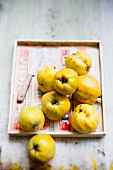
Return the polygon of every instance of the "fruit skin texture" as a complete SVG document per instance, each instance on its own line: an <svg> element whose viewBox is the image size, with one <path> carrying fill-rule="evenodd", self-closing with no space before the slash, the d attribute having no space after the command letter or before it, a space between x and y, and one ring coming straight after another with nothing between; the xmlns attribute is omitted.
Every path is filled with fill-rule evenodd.
<svg viewBox="0 0 113 170"><path fill-rule="evenodd" d="M74 110L70 118L70 122L73 128L80 133L87 133L95 131L97 129L99 122L99 114L95 108L94 107L94 106L87 104L79 104Z"/></svg>
<svg viewBox="0 0 113 170"><path fill-rule="evenodd" d="M38 71L37 75L37 79L39 86L38 88L43 92L45 93L50 91L54 90L53 83L55 73L60 69L53 67L55 66L44 66L43 68Z"/></svg>
<svg viewBox="0 0 113 170"><path fill-rule="evenodd" d="M22 110L20 112L18 116L18 122L20 127L23 131L30 132L40 130L43 126L45 121L45 117L43 113L39 108L35 107L28 106L26 107Z"/></svg>
<svg viewBox="0 0 113 170"><path fill-rule="evenodd" d="M70 68L74 70L79 74L77 75L86 75L89 71L92 65L92 61L91 58L87 53L87 52L80 50L81 51L77 51L76 54L71 54L66 57L65 64L66 68Z"/></svg>
<svg viewBox="0 0 113 170"><path fill-rule="evenodd" d="M49 161L54 157L56 150L56 144L53 138L48 134L38 134L40 135L36 135L32 137L29 141L28 146L28 152L31 158L32 159L36 161L42 162L45 163Z"/></svg>
<svg viewBox="0 0 113 170"><path fill-rule="evenodd" d="M59 120L65 116L68 112L70 109L70 104L71 106L69 99L67 97L60 94L55 91L51 91L53 92L49 92L43 95L42 98L42 110L44 114L45 114L48 119L53 120Z"/></svg>
<svg viewBox="0 0 113 170"><path fill-rule="evenodd" d="M78 86L78 75L74 70L67 68L63 68L65 69L62 69L57 72L56 73L54 77L54 89L58 92L63 95L68 95L73 94L76 90Z"/></svg>
<svg viewBox="0 0 113 170"><path fill-rule="evenodd" d="M78 77L79 80L79 84L77 89L75 93L74 94L75 98L81 103L92 104L96 102L97 98L101 96L101 91L99 83L95 77L88 75L83 75Z"/></svg>

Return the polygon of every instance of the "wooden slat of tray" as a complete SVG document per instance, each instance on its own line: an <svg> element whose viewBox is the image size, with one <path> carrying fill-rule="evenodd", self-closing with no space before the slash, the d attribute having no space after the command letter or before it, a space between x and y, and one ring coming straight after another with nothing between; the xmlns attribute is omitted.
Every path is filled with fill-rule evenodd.
<svg viewBox="0 0 113 170"><path fill-rule="evenodd" d="M50 40L46 41L43 41L39 40L41 41L33 40L17 40L16 43L17 46L49 46L53 47L56 46L54 47L63 46L90 46L99 48L100 43L101 42L97 40L93 41L87 41L89 40L85 41L81 40L77 41L48 41Z"/></svg>
<svg viewBox="0 0 113 170"><path fill-rule="evenodd" d="M46 41L28 40L17 40L16 39L14 48L13 65L12 72L11 89L10 108L9 119L8 130L8 134L12 135L23 136L33 135L39 133L47 133L53 136L60 137L103 137L105 134L104 119L105 121L104 110L104 101L103 88L104 90L103 83L103 78L102 63L101 42L97 40L97 41L74 41ZM101 119L99 126L99 130L98 128L96 132L94 132L86 134L80 134L72 130L71 132L66 130L54 131L55 132L50 131L42 130L35 132L21 132L23 131L16 129L18 130L13 129L14 118L13 109L14 102L15 98L15 90L17 83L18 80L15 75L17 67L18 67L17 63L18 57L18 49L21 48L25 48L30 49L31 54L34 49L35 48L44 47L45 45L48 49L51 48L55 48L60 49L58 48L66 49L68 46L71 50L71 48L84 48L88 49L88 54L93 48L96 53L96 56L98 52L98 67L94 62L92 67L94 66L97 72L96 74L100 73L99 74L99 77L96 79L99 79L99 82L101 86L102 93L102 97L96 106L97 107L99 106L101 111L100 115ZM95 76L95 74L96 73L92 72L93 76Z"/></svg>

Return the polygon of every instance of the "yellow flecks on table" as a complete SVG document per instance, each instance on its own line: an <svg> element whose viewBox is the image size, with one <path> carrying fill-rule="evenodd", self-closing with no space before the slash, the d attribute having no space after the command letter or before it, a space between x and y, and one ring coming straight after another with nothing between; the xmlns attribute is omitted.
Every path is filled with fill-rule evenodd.
<svg viewBox="0 0 113 170"><path fill-rule="evenodd" d="M98 170L97 166L96 161L93 154L91 154L91 158L93 170Z"/></svg>
<svg viewBox="0 0 113 170"><path fill-rule="evenodd" d="M21 168L20 164L16 163L13 163L12 168L12 170L21 170Z"/></svg>
<svg viewBox="0 0 113 170"><path fill-rule="evenodd" d="M113 164L110 164L110 170L113 170Z"/></svg>
<svg viewBox="0 0 113 170"><path fill-rule="evenodd" d="M68 170L80 170L80 168L78 168L78 167L74 165L70 165L70 169Z"/></svg>
<svg viewBox="0 0 113 170"><path fill-rule="evenodd" d="M52 165L48 164L45 170L53 170L53 169Z"/></svg>
<svg viewBox="0 0 113 170"><path fill-rule="evenodd" d="M66 169L62 166L58 169L60 170L64 170Z"/></svg>

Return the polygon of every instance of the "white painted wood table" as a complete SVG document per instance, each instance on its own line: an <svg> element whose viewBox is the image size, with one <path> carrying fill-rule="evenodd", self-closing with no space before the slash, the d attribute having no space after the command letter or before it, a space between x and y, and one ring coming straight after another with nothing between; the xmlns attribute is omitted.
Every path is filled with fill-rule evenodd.
<svg viewBox="0 0 113 170"><path fill-rule="evenodd" d="M113 108L113 64L112 60L113 48L113 0L97 0L93 1L87 0L76 0L78 1L70 0L19 0L0 0L0 145L2 148L2 156L1 158L3 163L12 162L12 163L16 162L20 163L24 167L29 167L30 165L27 151L27 147L28 141L30 137L10 137L7 132L8 126L9 110L11 86L12 60L14 44L15 39L23 39L52 40L96 40L98 39L102 41L103 68L104 70L104 94L105 102L104 100L105 114L105 124L106 136L102 138L55 138L57 148L55 158L49 162L54 168L58 169L62 165L68 169L70 164L77 165L81 169L85 170L89 170L93 169L92 164L91 158L91 154L93 154L97 164L98 170L109 170L113 162Z"/></svg>

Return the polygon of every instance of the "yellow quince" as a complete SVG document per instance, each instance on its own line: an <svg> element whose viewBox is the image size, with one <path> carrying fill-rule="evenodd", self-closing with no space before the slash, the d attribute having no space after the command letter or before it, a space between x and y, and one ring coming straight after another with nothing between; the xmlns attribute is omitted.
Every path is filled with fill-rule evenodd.
<svg viewBox="0 0 113 170"><path fill-rule="evenodd" d="M63 95L68 95L73 94L76 90L78 86L78 74L73 70L68 68L64 68L56 72L56 75L55 73L53 84L54 82L53 86L54 84L54 89L59 93Z"/></svg>
<svg viewBox="0 0 113 170"><path fill-rule="evenodd" d="M43 68L38 71L37 75L37 79L39 86L38 88L43 92L45 93L50 91L54 90L53 83L55 73L60 69L53 67L55 66L44 66Z"/></svg>
<svg viewBox="0 0 113 170"><path fill-rule="evenodd" d="M32 106L26 106L25 108L21 110L18 116L18 122L20 127L23 131L30 132L40 130L43 126L45 121L45 117L43 113L39 108Z"/></svg>
<svg viewBox="0 0 113 170"><path fill-rule="evenodd" d="M53 120L60 120L62 118L69 112L70 108L71 105L69 100L67 96L62 95L55 91L50 91L52 92L45 93L42 97L42 110L44 114L45 114L48 119Z"/></svg>
<svg viewBox="0 0 113 170"><path fill-rule="evenodd" d="M70 118L70 122L73 128L80 133L87 133L95 131L97 129L99 122L99 114L95 108L94 106L87 104L79 104L74 110L72 113L71 117Z"/></svg>
<svg viewBox="0 0 113 170"><path fill-rule="evenodd" d="M65 62L65 64L66 68L70 68L74 70L79 74L77 75L86 75L89 71L92 65L92 62L91 58L86 51L79 50L81 51L78 51L74 54L70 54L66 57Z"/></svg>
<svg viewBox="0 0 113 170"><path fill-rule="evenodd" d="M44 163L48 162L49 161L54 157L56 150L56 144L53 138L48 134L39 134L34 136L29 140L28 147L28 152L31 158L32 159L36 161L38 161Z"/></svg>
<svg viewBox="0 0 113 170"><path fill-rule="evenodd" d="M83 76L78 76L79 81L77 90L76 91L74 94L74 97L81 103L92 104L96 102L97 98L101 96L101 91L100 86L98 81L95 77L88 75L81 75Z"/></svg>

